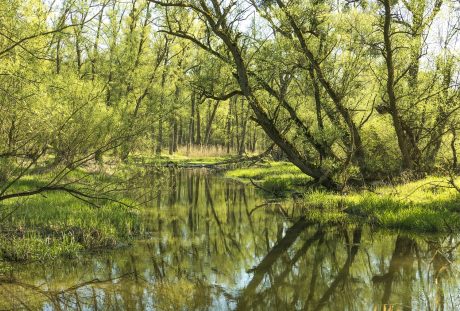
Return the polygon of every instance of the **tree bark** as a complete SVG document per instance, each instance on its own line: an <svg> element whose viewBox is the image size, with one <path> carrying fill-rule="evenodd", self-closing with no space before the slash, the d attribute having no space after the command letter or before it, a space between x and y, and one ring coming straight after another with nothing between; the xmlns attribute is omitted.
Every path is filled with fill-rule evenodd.
<svg viewBox="0 0 460 311"><path fill-rule="evenodd" d="M201 123L200 108L200 104L197 104L196 107L196 145L201 145L202 141L201 136Z"/></svg>
<svg viewBox="0 0 460 311"><path fill-rule="evenodd" d="M401 119L397 105L397 101L394 88L395 84L395 71L393 61L393 49L391 39L391 7L390 0L383 0L384 6L384 42L385 58L387 74L387 78L386 89L388 97L389 110L393 123L397 137L398 143L402 158L402 170L411 170L414 168L414 164L410 150L410 143L404 132L403 122Z"/></svg>
<svg viewBox="0 0 460 311"><path fill-rule="evenodd" d="M206 125L204 143L206 145L208 145L210 141L211 135L212 125L219 105L219 101L217 99L214 104L215 105L212 105L211 111L209 115L208 121Z"/></svg>

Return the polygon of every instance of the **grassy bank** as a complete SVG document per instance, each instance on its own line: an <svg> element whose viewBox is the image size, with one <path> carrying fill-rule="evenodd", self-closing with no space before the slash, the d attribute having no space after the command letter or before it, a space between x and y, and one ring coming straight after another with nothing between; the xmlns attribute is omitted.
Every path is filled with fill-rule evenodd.
<svg viewBox="0 0 460 311"><path fill-rule="evenodd" d="M288 196L294 191L303 193L303 197L296 199L292 212L297 215L305 215L312 220L325 224L350 223L364 221L383 228L429 232L447 232L460 231L460 197L456 190L449 187L444 177L434 177L399 185L382 185L371 190L353 191L343 194L308 189L308 183L312 180L291 164L286 162L265 162L250 167L233 169L225 172L225 176L243 181L249 184L253 182L266 193ZM22 199L5 200L0 206L0 260L17 261L47 260L62 257L75 257L81 251L115 247L128 243L134 238L142 236L144 224L142 220L144 212L113 202L97 202L99 207L90 206L68 194L60 192L49 192L42 195L37 195ZM184 157L175 159L177 163L214 163L219 162L223 159L218 157L190 158ZM17 190L30 188L36 180L32 179L16 184ZM167 157L165 161L170 161L174 158ZM144 184L147 179L139 182ZM159 185L150 187L156 189Z"/></svg>
<svg viewBox="0 0 460 311"><path fill-rule="evenodd" d="M364 220L377 226L386 228L428 232L449 232L460 231L460 195L456 190L449 187L444 178L440 177L429 177L424 179L395 186L380 186L375 189L349 193L343 195L317 191L306 193L299 205L303 213L311 218L320 222L344 222Z"/></svg>
<svg viewBox="0 0 460 311"><path fill-rule="evenodd" d="M307 189L306 185L310 179L292 164L284 162L266 163L261 166L235 169L226 172L226 177L237 178L247 182L251 179L261 187L274 194L281 195L294 191L303 193L303 198L296 201L295 207L299 213L321 223L347 223L361 221L365 221L379 227L394 229L429 232L443 232L460 231L460 194L448 185L446 177L430 177L420 180L397 185L381 185L372 189L357 191L353 191L343 194Z"/></svg>
<svg viewBox="0 0 460 311"><path fill-rule="evenodd" d="M1 206L0 258L9 261L23 261L46 260L62 257L75 257L80 251L114 247L128 242L135 236L140 234L141 222L137 211L118 203L110 202L100 202L97 207L93 207L70 195L62 192L50 192L43 195L37 195L24 199L14 199L5 201Z"/></svg>
<svg viewBox="0 0 460 311"><path fill-rule="evenodd" d="M251 180L267 193L279 196L285 195L292 191L296 191L305 187L312 179L303 173L295 166L288 162L267 162L254 166L234 169L226 172L226 177L238 179L244 182L250 182Z"/></svg>

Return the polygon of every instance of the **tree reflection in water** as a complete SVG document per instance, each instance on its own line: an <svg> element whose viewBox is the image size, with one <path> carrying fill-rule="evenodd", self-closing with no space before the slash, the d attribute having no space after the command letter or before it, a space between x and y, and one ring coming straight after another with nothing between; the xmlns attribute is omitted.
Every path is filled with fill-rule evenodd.
<svg viewBox="0 0 460 311"><path fill-rule="evenodd" d="M155 203L147 208L144 229L149 238L135 243L131 246L96 254L87 254L76 260L39 264L17 265L0 279L0 309L89 310L346 310L454 310L460 303L458 284L458 236L415 236L408 234L370 230L367 226L338 226L322 227L303 218L285 218L276 204L263 205L264 200L252 188L200 170L170 170L169 192L159 195Z"/></svg>

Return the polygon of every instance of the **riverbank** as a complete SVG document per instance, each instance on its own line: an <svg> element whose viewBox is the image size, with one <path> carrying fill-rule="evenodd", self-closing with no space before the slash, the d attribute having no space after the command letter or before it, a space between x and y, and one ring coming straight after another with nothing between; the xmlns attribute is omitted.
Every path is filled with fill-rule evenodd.
<svg viewBox="0 0 460 311"><path fill-rule="evenodd" d="M289 162L267 162L254 166L232 169L225 171L225 176L231 178L244 182L253 184L268 195L279 196L286 196L293 192L304 190L312 179L303 173L299 169Z"/></svg>
<svg viewBox="0 0 460 311"><path fill-rule="evenodd" d="M456 190L448 187L444 179L440 177L429 177L421 180L400 185L390 186L381 186L371 190L365 190L342 195L322 192L307 192L299 204L307 216L319 222L347 222L359 220L384 228L420 232L460 232L460 197Z"/></svg>
<svg viewBox="0 0 460 311"><path fill-rule="evenodd" d="M296 201L295 207L300 210L302 214L319 223L351 223L359 221L363 221L382 228L406 230L418 232L449 232L460 231L460 194L448 182L446 177L427 177L423 179L395 185L382 183L367 189L350 191L343 194L339 194L325 191L305 189L305 186L311 179L302 174L299 169L287 162L270 162L261 166L235 169L225 172L226 177L236 178L248 183L254 183L260 186L261 191L273 194L288 196L293 194Z"/></svg>
<svg viewBox="0 0 460 311"><path fill-rule="evenodd" d="M235 309L239 310L286 309L301 302L305 308L318 309L328 301L327 309L339 309L362 310L371 305L381 310L381 294L387 293L386 284L388 273L405 269L411 274L404 278L394 279L391 296L395 305L400 305L401 292L407 297L428 289L427 297L435 297L435 293L455 297L457 276L449 271L459 269L457 234L435 234L405 233L398 230L380 230L367 225L324 225L301 218L282 217L281 212L292 206L291 202L272 204L253 187L222 176L221 172L199 169L168 169L164 183L172 186L162 191L160 196L142 210L151 213L141 214L142 226L151 234L137 238L127 247L121 247L111 250L105 248L99 252L82 252L75 260L66 258L16 264L8 262L0 272L0 309L18 309L39 310L62 305L74 309L106 310L111 309L142 310L149 309L162 310ZM413 308L425 310L428 302L422 296L415 294ZM354 300L340 300L344 292L340 285L345 283L350 285ZM270 288L261 287L268 274L274 282L269 282ZM441 285L440 290L430 284L436 281ZM290 295L284 295L288 281ZM310 290L313 300L306 299ZM450 305L459 305L456 299ZM56 216L51 222L60 221Z"/></svg>
<svg viewBox="0 0 460 311"><path fill-rule="evenodd" d="M137 211L116 203L107 203L98 208L90 206L67 194L59 193L50 193L45 196L35 196L26 201L13 201L3 205L3 210L13 211L10 216L4 219L2 223L2 231L0 235L0 257L8 261L25 261L48 260L60 257L75 257L80 252L86 250L93 250L105 248L113 248L126 243L139 234L140 218Z"/></svg>
<svg viewBox="0 0 460 311"><path fill-rule="evenodd" d="M284 198L294 197L296 201L295 206L302 214L319 223L346 223L365 222L382 228L420 232L453 232L460 231L460 195L448 182L448 178L430 176L420 180L397 184L379 183L360 190L351 190L343 194L309 189L311 178L302 173L299 169L289 162L263 161L251 166L228 168L223 173L225 177L235 179L247 184L252 184L266 195ZM214 166L219 163L231 160L231 157L212 157L190 158L183 156L176 159L167 156L164 161L185 165Z"/></svg>
<svg viewBox="0 0 460 311"><path fill-rule="evenodd" d="M260 162L253 166L236 168L217 173L220 177L236 179L251 187L256 187L263 195L285 197L280 200L294 200L294 204L286 203L285 208L292 208L291 212L295 215L304 216L315 222L322 224L334 224L367 223L382 228L420 232L460 232L460 199L457 190L450 188L443 177L431 177L421 180L398 185L380 185L374 188L341 194L311 189L308 185L311 179L303 174L299 169L287 162ZM22 199L4 201L2 207L2 225L0 235L0 258L7 261L25 261L48 260L60 257L74 257L83 251L113 248L128 244L135 239L141 238L145 231L144 224L145 208L132 208L116 202L98 202L98 207L92 206L67 193L59 192L50 192L43 195L37 195ZM224 157L202 158L189 158L183 157L176 159L165 157L160 162L196 166L213 165L233 159ZM33 187L34 179L25 181L17 187ZM121 196L120 198L130 205L128 198Z"/></svg>

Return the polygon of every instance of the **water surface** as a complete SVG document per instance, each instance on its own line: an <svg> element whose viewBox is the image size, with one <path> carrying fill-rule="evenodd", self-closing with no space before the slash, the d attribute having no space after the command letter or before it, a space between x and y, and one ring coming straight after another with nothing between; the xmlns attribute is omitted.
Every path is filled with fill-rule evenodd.
<svg viewBox="0 0 460 311"><path fill-rule="evenodd" d="M168 191L163 191L149 207L143 226L149 238L119 249L83 255L77 259L14 266L10 282L2 281L0 285L0 310L255 310L457 310L460 305L458 235L419 235L390 231L377 231L365 226L322 226L298 217L288 217L292 202L268 202L253 187L223 178L203 170L170 171Z"/></svg>

